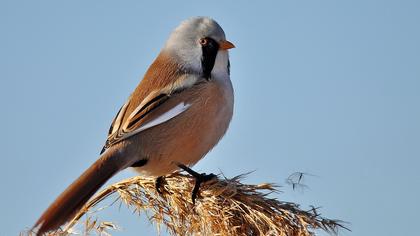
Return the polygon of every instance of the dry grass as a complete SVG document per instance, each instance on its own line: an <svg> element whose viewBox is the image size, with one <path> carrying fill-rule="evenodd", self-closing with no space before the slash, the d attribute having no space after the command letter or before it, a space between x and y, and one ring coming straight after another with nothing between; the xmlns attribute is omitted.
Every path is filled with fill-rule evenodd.
<svg viewBox="0 0 420 236"><path fill-rule="evenodd" d="M191 200L191 192L195 181L187 175L177 173L165 178L164 193L159 195L155 188L155 179L140 177L130 178L109 186L92 198L88 203L62 231L50 234L52 236L74 234L74 228L83 228L78 232L84 235L94 234L101 235L109 235L112 230L119 228L111 222L102 222L95 220L100 212L100 203L107 199L114 199L113 204L118 202L126 205L138 213L145 212L149 216L149 220L155 224L159 232L163 226L172 235L263 235L296 236L308 236L315 235L315 231L319 229L336 235L339 228L344 228L340 221L327 219L320 216L314 207L308 211L300 209L299 205L293 203L280 201L269 197L269 194L276 191L275 186L271 184L248 185L239 182L244 175L229 179L219 177L202 185L200 189L200 194L194 206ZM86 216L86 220L81 220L82 216Z"/></svg>

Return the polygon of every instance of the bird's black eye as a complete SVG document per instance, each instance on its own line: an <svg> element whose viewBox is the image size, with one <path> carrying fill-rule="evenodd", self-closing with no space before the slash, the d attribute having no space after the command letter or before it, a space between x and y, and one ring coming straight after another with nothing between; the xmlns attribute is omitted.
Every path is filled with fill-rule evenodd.
<svg viewBox="0 0 420 236"><path fill-rule="evenodd" d="M209 42L208 39L204 38L201 38L199 41L199 42L202 46L206 46L208 43Z"/></svg>

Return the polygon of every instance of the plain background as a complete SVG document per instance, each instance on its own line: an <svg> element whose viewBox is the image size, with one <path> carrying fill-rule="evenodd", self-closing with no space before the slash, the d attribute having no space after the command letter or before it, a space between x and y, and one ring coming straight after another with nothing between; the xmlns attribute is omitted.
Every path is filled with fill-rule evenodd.
<svg viewBox="0 0 420 236"><path fill-rule="evenodd" d="M229 177L255 170L246 180L250 183L273 182L283 185L282 192L273 196L283 200L297 202L309 210L309 205L320 206L323 216L349 221L352 232L341 231L342 235L411 235L417 231L420 193L420 105L420 5L418 1L332 1L206 1L156 1L152 4L138 1L11 1L0 0L0 96L1 152L0 236L15 235L31 226L50 203L97 158L111 121L119 108L123 104L161 48L172 29L188 17L202 15L213 17L223 26L228 38L238 47L231 51L231 75L236 94L234 118L228 133L219 145L194 168L199 171L222 173ZM113 235L154 235L154 226L124 209L114 210L102 217L116 221L125 230ZM283 182L295 170L310 173L303 182L310 188L294 191ZM134 175L132 171L124 171L112 181Z"/></svg>

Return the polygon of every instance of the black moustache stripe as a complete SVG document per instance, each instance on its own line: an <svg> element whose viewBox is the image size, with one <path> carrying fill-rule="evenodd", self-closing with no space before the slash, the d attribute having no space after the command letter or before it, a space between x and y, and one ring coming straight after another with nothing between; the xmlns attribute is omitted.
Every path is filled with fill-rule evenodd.
<svg viewBox="0 0 420 236"><path fill-rule="evenodd" d="M202 46L202 59L201 63L202 63L203 76L208 80L209 80L211 76L211 72L214 66L217 53L219 49L219 45L215 40L210 38L205 38L208 42L207 44Z"/></svg>

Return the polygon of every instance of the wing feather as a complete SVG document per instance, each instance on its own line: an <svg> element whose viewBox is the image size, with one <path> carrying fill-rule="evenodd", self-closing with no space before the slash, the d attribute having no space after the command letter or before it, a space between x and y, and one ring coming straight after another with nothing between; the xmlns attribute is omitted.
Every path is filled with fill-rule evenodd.
<svg viewBox="0 0 420 236"><path fill-rule="evenodd" d="M177 103L171 104L163 108L162 107L175 93L170 95L166 94L158 94L154 97L150 97L148 101L142 103L137 107L133 111L126 120L122 122L123 117L127 115L126 112L129 101L121 108L114 121L110 129L112 132L110 133L101 153L111 146L145 130L166 122L187 110L191 105L182 101ZM159 112L153 112L159 108L162 108ZM180 91L176 93L182 92Z"/></svg>
<svg viewBox="0 0 420 236"><path fill-rule="evenodd" d="M187 104L183 102L181 103L180 103L163 114L148 122L146 122L140 126L136 129L124 134L122 138L125 139L130 137L140 132L145 130L163 123L177 116L187 110L191 105L192 104Z"/></svg>

